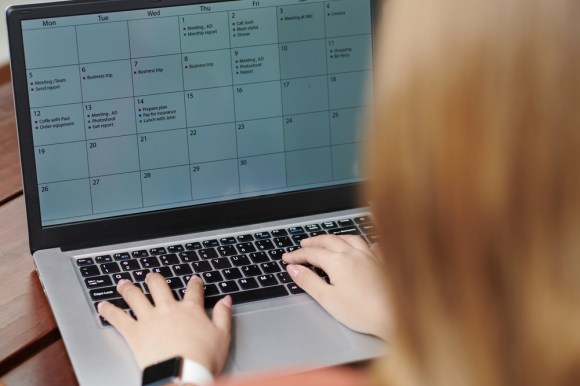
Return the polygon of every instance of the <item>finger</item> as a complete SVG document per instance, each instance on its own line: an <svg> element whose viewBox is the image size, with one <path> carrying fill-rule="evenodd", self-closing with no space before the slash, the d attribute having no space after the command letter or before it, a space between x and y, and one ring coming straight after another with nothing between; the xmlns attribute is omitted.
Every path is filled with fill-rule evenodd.
<svg viewBox="0 0 580 386"><path fill-rule="evenodd" d="M375 258L376 258L381 261L385 261L384 260L382 252L378 243L373 243L370 247L371 252Z"/></svg>
<svg viewBox="0 0 580 386"><path fill-rule="evenodd" d="M214 306L212 314L212 320L216 327L224 333L229 334L231 330L232 310L232 299L230 295L223 298Z"/></svg>
<svg viewBox="0 0 580 386"><path fill-rule="evenodd" d="M290 264L287 268L289 274L296 284L315 299L319 303L324 306L328 291L331 287L325 280L321 278L309 268L299 265Z"/></svg>
<svg viewBox="0 0 580 386"><path fill-rule="evenodd" d="M152 305L150 302L140 289L134 285L131 281L123 279L118 282L117 287L117 292L120 294L130 307L138 318L142 315L148 312L152 309Z"/></svg>
<svg viewBox="0 0 580 386"><path fill-rule="evenodd" d="M110 303L106 301L98 303L97 309L99 314L118 330L121 334L125 335L125 332L129 331L133 328L134 320L125 312L121 309Z"/></svg>
<svg viewBox="0 0 580 386"><path fill-rule="evenodd" d="M361 236L355 235L342 235L338 237L340 238L346 242L352 247L362 251L370 255L371 251L371 250L368 244Z"/></svg>
<svg viewBox="0 0 580 386"><path fill-rule="evenodd" d="M311 264L324 270L332 269L332 263L337 260L332 258L337 254L335 252L322 248L307 247L309 248L302 248L292 252L283 255L283 260L290 264Z"/></svg>
<svg viewBox="0 0 580 386"><path fill-rule="evenodd" d="M166 282L164 277L160 274L151 272L152 273L147 274L145 281L149 289L151 295L156 306L165 305L169 304L175 301L171 290Z"/></svg>
<svg viewBox="0 0 580 386"><path fill-rule="evenodd" d="M328 249L330 251L339 252L343 252L352 247L346 241L338 236L334 235L320 235L318 236L301 240L301 245L303 248L312 247Z"/></svg>
<svg viewBox="0 0 580 386"><path fill-rule="evenodd" d="M204 305L204 299L203 282L201 278L197 275L193 275L190 279L187 285L187 288L183 297L183 301L188 302L192 302L201 306L202 308Z"/></svg>

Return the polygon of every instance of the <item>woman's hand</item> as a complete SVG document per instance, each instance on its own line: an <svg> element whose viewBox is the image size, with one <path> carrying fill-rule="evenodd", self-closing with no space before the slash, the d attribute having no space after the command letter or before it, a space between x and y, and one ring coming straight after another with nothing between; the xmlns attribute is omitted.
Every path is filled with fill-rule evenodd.
<svg viewBox="0 0 580 386"><path fill-rule="evenodd" d="M301 240L301 249L285 254L283 258L289 264L287 268L288 272L298 286L309 294L336 319L348 327L356 331L377 336L385 340L389 339L391 322L389 303L385 287L382 263L376 248L369 248L367 244L361 237L348 235L341 236L323 235ZM300 264L310 264L325 271L330 280L330 285L310 269Z"/></svg>
<svg viewBox="0 0 580 386"><path fill-rule="evenodd" d="M162 275L150 272L145 279L155 304L151 304L140 289L128 280L118 281L117 290L131 308L138 319L136 320L119 308L105 301L99 304L98 312L117 329L128 343L141 369L153 364L177 356L196 361L205 366L212 374L217 375L223 369L229 350L231 330L231 297L227 296L219 301L214 307L211 320L204 311L203 282L199 277L193 276L189 282L183 300L177 302Z"/></svg>

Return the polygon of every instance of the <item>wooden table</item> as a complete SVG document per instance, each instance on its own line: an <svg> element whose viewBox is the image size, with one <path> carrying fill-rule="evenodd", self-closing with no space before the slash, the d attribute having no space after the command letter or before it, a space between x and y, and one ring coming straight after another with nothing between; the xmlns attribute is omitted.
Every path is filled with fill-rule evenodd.
<svg viewBox="0 0 580 386"><path fill-rule="evenodd" d="M0 85L0 269L0 386L63 385L78 385L55 322L35 270L28 246L25 211L20 172L17 139L11 86L9 82Z"/></svg>

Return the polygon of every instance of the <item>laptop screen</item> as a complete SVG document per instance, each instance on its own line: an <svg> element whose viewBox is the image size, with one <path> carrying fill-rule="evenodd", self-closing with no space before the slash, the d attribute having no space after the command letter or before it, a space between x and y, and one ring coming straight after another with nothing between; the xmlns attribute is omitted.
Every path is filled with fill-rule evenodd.
<svg viewBox="0 0 580 386"><path fill-rule="evenodd" d="M41 220L42 226L62 224L351 183L362 180L357 154L362 138L361 123L370 105L372 27L370 0L346 0L318 1L300 0L241 0L28 20L21 21Z"/></svg>

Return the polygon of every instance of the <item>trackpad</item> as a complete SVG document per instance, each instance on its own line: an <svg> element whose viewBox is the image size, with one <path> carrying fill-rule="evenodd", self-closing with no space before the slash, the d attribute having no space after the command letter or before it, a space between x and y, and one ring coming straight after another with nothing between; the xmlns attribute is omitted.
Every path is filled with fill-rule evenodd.
<svg viewBox="0 0 580 386"><path fill-rule="evenodd" d="M239 314L235 317L233 343L233 359L238 371L250 371L270 368L291 367L315 367L344 362L352 356L354 349L349 338L350 331L337 322L314 302L305 302L300 304Z"/></svg>

